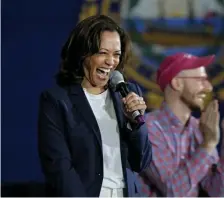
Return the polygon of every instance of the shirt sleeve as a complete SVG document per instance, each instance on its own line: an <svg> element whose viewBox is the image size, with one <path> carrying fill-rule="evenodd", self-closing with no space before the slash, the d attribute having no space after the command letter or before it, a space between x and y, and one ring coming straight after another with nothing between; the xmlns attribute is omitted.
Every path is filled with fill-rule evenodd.
<svg viewBox="0 0 224 198"><path fill-rule="evenodd" d="M152 162L146 172L148 179L152 184L156 186L163 196L179 197L186 196L191 196L193 191L196 189L200 182L207 174L209 169L213 164L215 159L209 155L206 151L200 148L196 149L193 155L189 157L184 159L178 165L176 162L176 158L167 146L163 137L162 128L152 120L147 120L147 126L150 140L152 144L152 151L153 153Z"/></svg>
<svg viewBox="0 0 224 198"><path fill-rule="evenodd" d="M202 180L201 185L204 190L207 191L208 195L212 197L224 197L224 146L222 143L221 154L220 159L218 163L213 165L213 166L209 171L205 178ZM215 155L218 156L218 155L217 151Z"/></svg>

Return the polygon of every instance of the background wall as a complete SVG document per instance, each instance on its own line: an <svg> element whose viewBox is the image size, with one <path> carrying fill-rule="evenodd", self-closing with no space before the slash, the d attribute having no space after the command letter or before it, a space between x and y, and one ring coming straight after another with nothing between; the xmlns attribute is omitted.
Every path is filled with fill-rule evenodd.
<svg viewBox="0 0 224 198"><path fill-rule="evenodd" d="M71 29L77 22L83 1L66 0L66 2L58 0L19 0L3 0L2 3L2 132L1 136L2 140L1 145L2 168L1 177L1 182L22 182L42 180L37 151L37 116L38 100L40 92L53 84L53 76L58 69L60 50L62 45Z"/></svg>

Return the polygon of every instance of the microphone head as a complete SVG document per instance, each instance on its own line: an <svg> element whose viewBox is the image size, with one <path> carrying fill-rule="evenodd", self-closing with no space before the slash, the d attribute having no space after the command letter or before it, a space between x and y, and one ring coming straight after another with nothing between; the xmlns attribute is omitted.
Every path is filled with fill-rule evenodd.
<svg viewBox="0 0 224 198"><path fill-rule="evenodd" d="M116 88L119 83L121 83L125 82L124 79L123 75L117 70L113 70L115 71L111 72L110 76L109 85L115 92L116 90Z"/></svg>

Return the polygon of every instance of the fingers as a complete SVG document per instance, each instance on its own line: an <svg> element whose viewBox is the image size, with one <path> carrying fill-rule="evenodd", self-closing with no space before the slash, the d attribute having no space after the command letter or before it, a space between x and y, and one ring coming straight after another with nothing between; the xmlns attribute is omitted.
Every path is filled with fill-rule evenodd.
<svg viewBox="0 0 224 198"><path fill-rule="evenodd" d="M218 111L219 109L218 104L218 100L214 100L210 102L205 111L205 112L210 113L212 111Z"/></svg>
<svg viewBox="0 0 224 198"><path fill-rule="evenodd" d="M200 120L201 124L205 124L209 122L208 121L210 118L210 113L212 109L213 101L211 101L207 106L203 112L202 112Z"/></svg>
<svg viewBox="0 0 224 198"><path fill-rule="evenodd" d="M220 116L219 112L218 101L216 100L212 100L214 101L211 101L204 112L203 111L201 117L200 121L201 123L206 125L212 128L214 128L218 126L220 121Z"/></svg>
<svg viewBox="0 0 224 198"><path fill-rule="evenodd" d="M215 121L213 122L216 122L217 127L218 126L220 122L220 118L219 107L218 102L219 101L215 100L213 106L214 104L213 109L214 113L214 117Z"/></svg>
<svg viewBox="0 0 224 198"><path fill-rule="evenodd" d="M136 110L139 110L143 112L143 114L146 108L146 105L144 99L141 97L140 97L136 94L132 92L128 94L128 96L122 99L124 103L126 111L128 112L132 112Z"/></svg>
<svg viewBox="0 0 224 198"><path fill-rule="evenodd" d="M215 111L211 112L208 120L207 123L213 127L218 127L219 125L220 119L220 115L218 111Z"/></svg>
<svg viewBox="0 0 224 198"><path fill-rule="evenodd" d="M133 102L135 102L137 105L138 102L137 101L142 97L140 97L136 94L132 92L130 93L126 96L126 97L122 99L125 105L126 104L128 103L129 104Z"/></svg>
<svg viewBox="0 0 224 198"><path fill-rule="evenodd" d="M218 105L218 101L216 100L214 100L210 102L206 108L204 112L202 112L202 118L203 116L210 117L209 114L210 116L212 112L218 112L219 110Z"/></svg>
<svg viewBox="0 0 224 198"><path fill-rule="evenodd" d="M213 100L211 103L210 107L207 112L208 116L207 116L208 118L208 122L212 124L212 123L216 125L218 125L220 120L220 116L219 111L218 102L217 100Z"/></svg>
<svg viewBox="0 0 224 198"><path fill-rule="evenodd" d="M126 102L125 107L127 111L128 112L132 112L136 110L144 110L146 109L146 105L144 101L142 100L144 99L137 98L139 99L135 98L137 99L130 100Z"/></svg>
<svg viewBox="0 0 224 198"><path fill-rule="evenodd" d="M130 101L130 99L133 100L133 98L138 97L139 97L136 93L132 92L130 92L126 97L122 99L125 103L128 101Z"/></svg>
<svg viewBox="0 0 224 198"><path fill-rule="evenodd" d="M214 111L218 112L219 110L218 100L214 100L213 103L213 107Z"/></svg>
<svg viewBox="0 0 224 198"><path fill-rule="evenodd" d="M211 101L207 106L203 112L205 113L209 113L207 112L211 111L213 103L213 101Z"/></svg>

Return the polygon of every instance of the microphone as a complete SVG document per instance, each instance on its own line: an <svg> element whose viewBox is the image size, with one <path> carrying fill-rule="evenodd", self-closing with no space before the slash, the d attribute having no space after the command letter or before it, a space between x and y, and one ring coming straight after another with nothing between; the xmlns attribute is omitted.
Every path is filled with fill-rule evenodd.
<svg viewBox="0 0 224 198"><path fill-rule="evenodd" d="M124 78L122 74L119 71L115 70L110 74L110 78L109 85L112 90L120 93L122 97L126 97L129 93L130 92L128 88L127 84L124 80ZM137 124L140 126L145 123L143 115L142 116L139 110L135 110L137 111L133 111L131 116L136 122L137 120Z"/></svg>

